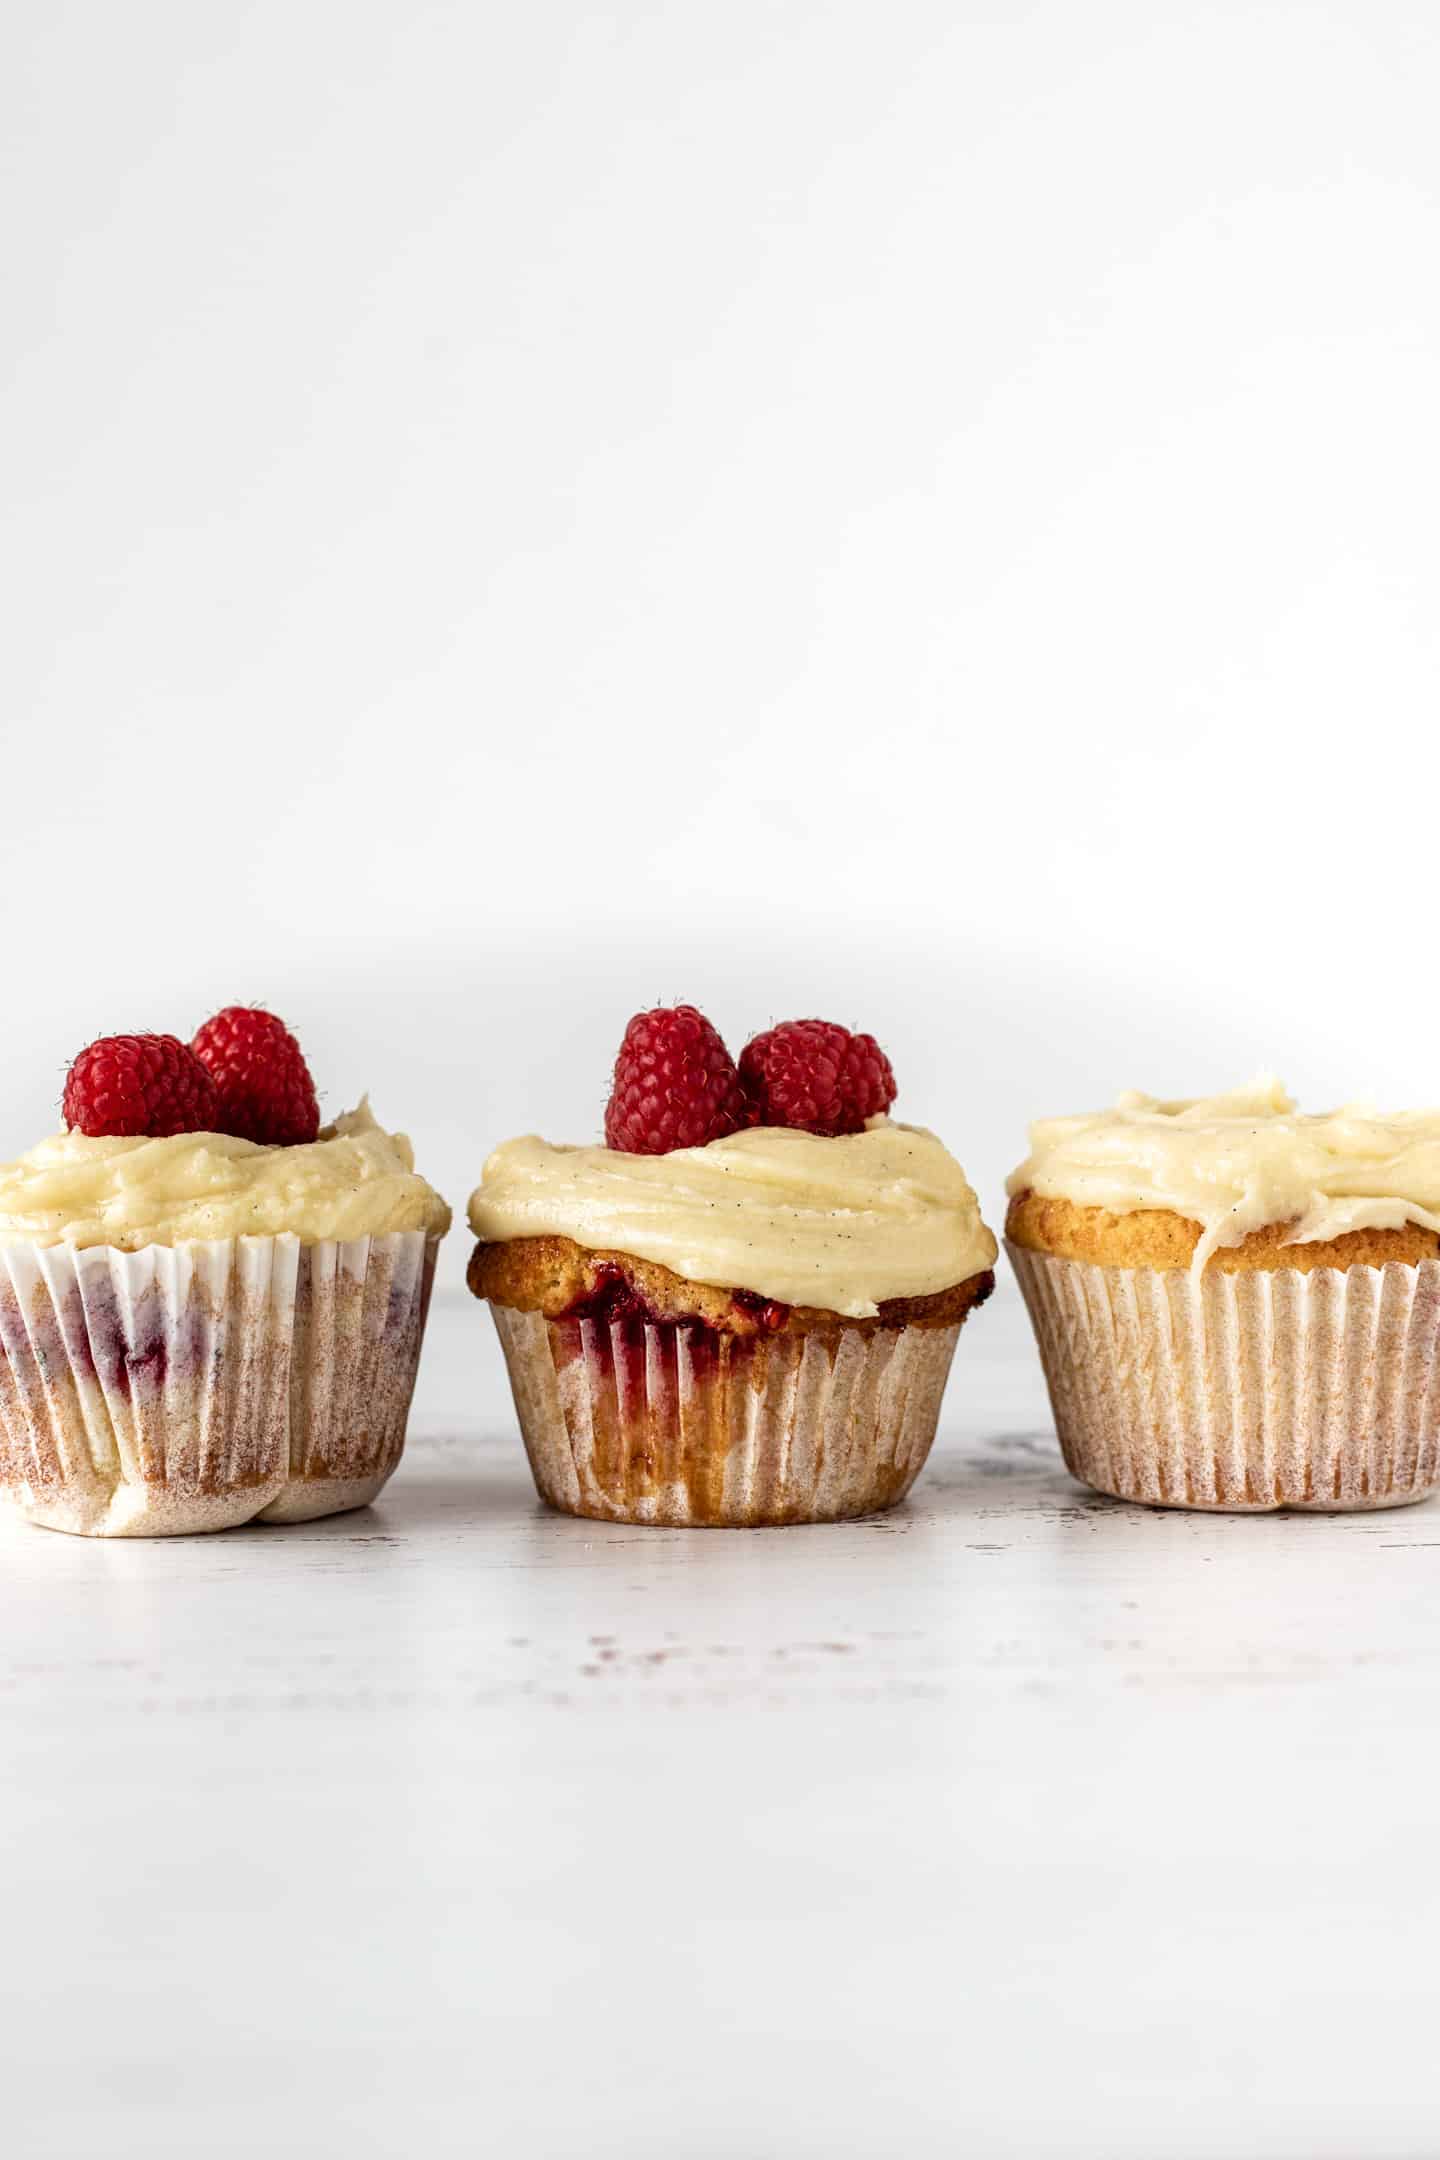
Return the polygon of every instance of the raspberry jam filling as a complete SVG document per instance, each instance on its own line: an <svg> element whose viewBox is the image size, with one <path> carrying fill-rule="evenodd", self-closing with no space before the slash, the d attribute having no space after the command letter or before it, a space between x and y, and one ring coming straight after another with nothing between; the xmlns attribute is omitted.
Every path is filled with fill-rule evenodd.
<svg viewBox="0 0 1440 2160"><path fill-rule="evenodd" d="M731 1292L732 1304L753 1318L762 1332L773 1333L784 1327L792 1310L787 1304L773 1300L768 1300L748 1291L737 1289Z"/></svg>
<svg viewBox="0 0 1440 2160"><path fill-rule="evenodd" d="M595 1266L593 1287L554 1317L565 1320L602 1320L608 1323L627 1322L664 1329L689 1328L712 1334L723 1332L698 1316L660 1313L645 1299L625 1270L613 1262L600 1262ZM791 1307L738 1288L730 1293L732 1306L750 1321L758 1333L773 1333L785 1326Z"/></svg>

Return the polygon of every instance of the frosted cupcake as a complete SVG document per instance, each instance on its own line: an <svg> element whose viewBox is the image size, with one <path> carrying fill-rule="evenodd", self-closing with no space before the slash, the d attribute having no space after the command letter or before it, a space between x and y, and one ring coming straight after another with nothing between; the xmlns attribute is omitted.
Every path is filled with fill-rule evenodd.
<svg viewBox="0 0 1440 2160"><path fill-rule="evenodd" d="M1424 1498L1440 1473L1440 1111L1380 1116L1364 1107L1303 1116L1276 1082L1265 1077L1246 1090L1183 1103L1125 1094L1112 1111L1036 1123L1029 1155L1008 1181L1007 1246L1035 1327L1065 1461L1075 1476L1106 1494L1167 1505L1231 1510L1381 1508Z"/></svg>
<svg viewBox="0 0 1440 2160"><path fill-rule="evenodd" d="M996 1246L960 1167L931 1133L889 1121L894 1076L872 1040L820 1022L791 1023L752 1042L737 1068L703 1015L682 1006L636 1016L621 1047L603 1147L557 1147L530 1136L497 1148L470 1203L472 1290L491 1304L537 1489L552 1506L586 1517L671 1525L759 1525L842 1519L891 1506L906 1495L928 1456L961 1323L991 1291Z"/></svg>
<svg viewBox="0 0 1440 2160"><path fill-rule="evenodd" d="M0 1169L0 1494L38 1525L92 1535L160 1535L311 1518L366 1504L380 1491L400 1457L440 1237L450 1210L415 1171L409 1141L380 1127L365 1103L321 1130L312 1081L294 1039L272 1015L230 1007L186 1045L169 1036L109 1037L80 1054L66 1084L66 1129Z"/></svg>

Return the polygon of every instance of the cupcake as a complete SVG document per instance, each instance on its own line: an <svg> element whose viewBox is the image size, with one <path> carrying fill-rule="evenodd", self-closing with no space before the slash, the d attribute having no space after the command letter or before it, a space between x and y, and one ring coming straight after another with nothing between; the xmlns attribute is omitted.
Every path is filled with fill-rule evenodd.
<svg viewBox="0 0 1440 2160"><path fill-rule="evenodd" d="M692 1006L643 1012L629 1023L616 1066L603 1146L553 1146L534 1136L507 1141L490 1157L469 1208L477 1243L467 1279L494 1314L532 1472L542 1499L570 1514L649 1525L761 1525L844 1519L892 1506L908 1492L928 1456L961 1323L992 1289L995 1245L960 1166L930 1132L889 1121L896 1086L888 1062L871 1039L822 1022L789 1023L753 1040L737 1067L713 1027Z"/></svg>
<svg viewBox="0 0 1440 2160"><path fill-rule="evenodd" d="M1440 1112L1379 1115L1362 1106L1304 1116L1277 1083L1264 1077L1249 1088L1205 1100L1166 1102L1128 1093L1111 1112L1042 1121L1030 1128L1031 1153L1008 1181L1007 1247L1035 1328L1066 1465L1101 1493L1162 1505L1229 1510L1382 1508L1424 1498L1440 1471Z"/></svg>
<svg viewBox="0 0 1440 2160"><path fill-rule="evenodd" d="M273 1014L227 1007L188 1044L167 1035L110 1036L90 1045L71 1066L62 1107L66 1129L0 1169L0 1494L38 1525L94 1536L149 1536L219 1529L250 1521L295 1522L366 1504L384 1485L400 1456L438 1247L450 1210L415 1171L409 1141L380 1127L366 1103L321 1129L313 1084L296 1040Z"/></svg>

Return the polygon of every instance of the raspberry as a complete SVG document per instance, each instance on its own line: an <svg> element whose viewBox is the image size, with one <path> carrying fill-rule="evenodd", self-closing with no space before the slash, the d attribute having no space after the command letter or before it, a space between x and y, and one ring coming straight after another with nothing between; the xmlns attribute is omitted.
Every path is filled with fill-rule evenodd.
<svg viewBox="0 0 1440 2160"><path fill-rule="evenodd" d="M627 1025L615 1066L612 1091L604 1119L607 1146L624 1152L659 1154L679 1148L703 1146L753 1122L734 1063L714 1026L693 1006L681 1005L638 1013Z"/></svg>
<svg viewBox="0 0 1440 2160"><path fill-rule="evenodd" d="M753 1038L741 1054L739 1070L743 1085L762 1125L798 1128L829 1136L860 1132L868 1118L887 1113L895 1098L896 1086L890 1062L870 1034L854 1034L839 1025L812 1019L783 1023Z"/></svg>
<svg viewBox="0 0 1440 2160"><path fill-rule="evenodd" d="M319 1128L319 1111L313 1080L297 1040L277 1016L258 1008L231 1005L215 1014L194 1035L191 1047L215 1082L221 1131L262 1144L284 1146L314 1141Z"/></svg>
<svg viewBox="0 0 1440 2160"><path fill-rule="evenodd" d="M169 1137L181 1133L218 1130L218 1106L212 1078L188 1046L173 1036L144 1033L99 1038L80 1051L67 1073L61 1112L67 1128L91 1136Z"/></svg>

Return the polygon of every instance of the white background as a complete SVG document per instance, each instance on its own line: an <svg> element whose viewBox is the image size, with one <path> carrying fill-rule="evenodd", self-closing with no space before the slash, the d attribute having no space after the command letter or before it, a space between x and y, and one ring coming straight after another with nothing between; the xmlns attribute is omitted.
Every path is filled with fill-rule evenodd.
<svg viewBox="0 0 1440 2160"><path fill-rule="evenodd" d="M221 1001L264 998L298 1027L332 1112L367 1087L457 1203L503 1134L595 1135L622 1023L640 1003L694 997L731 1035L807 1012L872 1027L897 1062L901 1114L938 1126L996 1211L1028 1119L1133 1087L1209 1090L1272 1060L1305 1098L1440 1099L1440 948L1431 905L1440 517L1440 10L1433 5L709 3L0 0L0 664L7 1015L0 1154L53 1129L67 1059L99 1031L189 1028ZM0 1593L10 1989L6 2123L35 2155L519 2154L835 2160L838 2154L1414 2160L1435 2138L1433 1804L1440 1660L1435 1512L1274 1522L1113 1507L1064 1477L1014 1293L967 1328L937 1456L907 1509L841 1530L687 1535L569 1521L537 1509L479 1314L438 1299L405 1467L372 1517L156 1545L5 1534Z"/></svg>
<svg viewBox="0 0 1440 2160"><path fill-rule="evenodd" d="M994 1209L1029 1116L1105 1100L1120 1086L1206 1091L1271 1060L1308 1099L1440 1097L1432 907L1440 471L1440 13L1427 5L814 5L10 4L0 67L4 359L0 430L8 1041L0 1097L5 1154L53 1128L64 1065L97 1032L189 1028L221 1001L266 1000L298 1027L332 1114L367 1087L453 1201L506 1133L595 1136L620 1027L639 1004L693 997L739 1045L770 1020L809 1012L872 1028L895 1057L902 1114L940 1128Z"/></svg>

